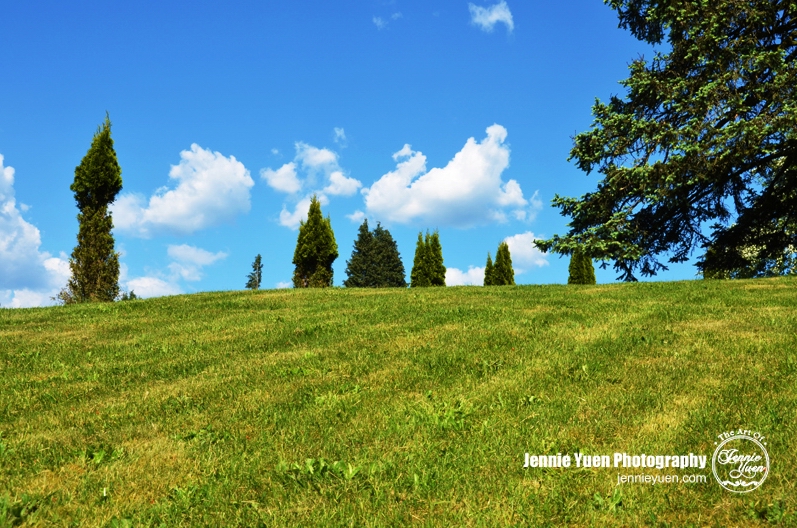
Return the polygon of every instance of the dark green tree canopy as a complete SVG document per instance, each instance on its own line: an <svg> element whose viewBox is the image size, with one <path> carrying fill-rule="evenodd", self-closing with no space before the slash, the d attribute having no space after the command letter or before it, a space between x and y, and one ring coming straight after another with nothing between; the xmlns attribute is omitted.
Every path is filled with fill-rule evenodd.
<svg viewBox="0 0 797 528"><path fill-rule="evenodd" d="M262 259L260 254L257 254L252 265L252 271L247 277L247 282L245 286L247 289L258 290L260 287L262 279Z"/></svg>
<svg viewBox="0 0 797 528"><path fill-rule="evenodd" d="M580 248L576 248L571 255L571 259L568 270L569 271L568 284L575 284L592 285L596 284L596 278L592 261Z"/></svg>
<svg viewBox="0 0 797 528"><path fill-rule="evenodd" d="M406 287L405 272L396 243L389 232L378 223L374 231L369 231L366 219L358 230L358 237L355 241L351 259L347 263L347 278L343 286L350 287Z"/></svg>
<svg viewBox="0 0 797 528"><path fill-rule="evenodd" d="M104 123L100 126L95 134L89 151L76 168L74 181L70 187L73 192L78 208L82 211L89 208L95 211L104 206L111 204L122 188L121 171L114 148L114 142L111 136L111 122L107 114Z"/></svg>
<svg viewBox="0 0 797 528"><path fill-rule="evenodd" d="M443 261L442 248L437 230L431 234L427 231L426 235L419 233L411 276L411 287L445 286L445 278L446 268Z"/></svg>
<svg viewBox="0 0 797 528"><path fill-rule="evenodd" d="M337 246L329 217L325 218L322 215L320 202L314 194L311 200L307 220L300 223L298 238L293 260L295 267L293 282L295 288L312 287L327 287L333 285L333 273L332 264L338 256Z"/></svg>
<svg viewBox="0 0 797 528"><path fill-rule="evenodd" d="M118 163L111 136L111 123L108 114L94 136L89 150L75 170L75 177L71 188L80 211L78 215L79 228L77 242L70 259L71 276L65 288L56 297L65 303L84 302L107 302L115 300L119 295L119 254L115 251L112 233L113 223L109 207L122 187L121 169Z"/></svg>
<svg viewBox="0 0 797 528"><path fill-rule="evenodd" d="M540 249L569 255L580 246L588 256L613 263L622 280L635 280L637 271L648 277L667 267L660 260L666 256L670 262L684 262L697 247L712 248L698 265L705 270L726 270L753 265L755 261L779 259L797 244L797 18L797 3L789 0L719 0L688 2L669 0L607 0L618 13L621 27L629 29L637 38L662 48L649 63L642 58L631 63L625 98L611 97L608 103L597 102L593 108L595 120L590 131L576 135L570 157L585 173L596 171L603 176L595 191L578 198L555 197L552 203L571 219L569 234L536 243ZM742 248L754 248L756 254L745 257Z"/></svg>
<svg viewBox="0 0 797 528"><path fill-rule="evenodd" d="M494 267L492 259L490 254L488 251L488 255L485 268L484 280L483 285L486 286L491 286L495 284L493 274L494 276Z"/></svg>
<svg viewBox="0 0 797 528"><path fill-rule="evenodd" d="M511 257L508 245L506 242L501 242L498 247L492 273L492 285L515 285L514 276L514 271L512 265Z"/></svg>

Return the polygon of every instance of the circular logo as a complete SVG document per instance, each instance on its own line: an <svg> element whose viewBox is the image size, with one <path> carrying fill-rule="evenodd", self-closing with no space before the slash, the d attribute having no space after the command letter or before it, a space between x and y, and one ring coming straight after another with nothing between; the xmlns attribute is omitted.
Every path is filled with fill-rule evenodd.
<svg viewBox="0 0 797 528"><path fill-rule="evenodd" d="M768 475L770 463L768 453L762 441L764 437L755 432L753 435L747 434L730 435L717 445L712 458L712 468L714 476L720 485L726 490L736 493L744 493L752 491L760 487Z"/></svg>

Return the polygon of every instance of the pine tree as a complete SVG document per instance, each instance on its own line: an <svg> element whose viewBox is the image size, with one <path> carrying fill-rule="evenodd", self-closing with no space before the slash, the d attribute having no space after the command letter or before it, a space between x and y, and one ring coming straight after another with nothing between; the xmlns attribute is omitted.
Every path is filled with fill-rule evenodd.
<svg viewBox="0 0 797 528"><path fill-rule="evenodd" d="M373 235L368 226L366 218L359 228L358 233L358 237L355 241L351 259L347 262L347 266L346 270L347 278L344 282L344 286L349 287L369 287L369 269L371 266L371 251L373 240Z"/></svg>
<svg viewBox="0 0 797 528"><path fill-rule="evenodd" d="M112 235L113 221L108 208L122 188L121 168L118 163L111 136L111 123L107 114L106 119L94 135L91 146L75 171L75 179L70 188L73 192L79 212L78 216L79 226L77 242L70 259L71 276L65 289L57 296L64 303L83 302L107 302L115 300L119 295L119 255L114 248L114 239Z"/></svg>
<svg viewBox="0 0 797 528"><path fill-rule="evenodd" d="M596 284L595 274L592 259L585 254L579 247L572 253L569 269L569 273L568 284Z"/></svg>
<svg viewBox="0 0 797 528"><path fill-rule="evenodd" d="M422 232L419 232L413 264L410 287L426 287L431 286L431 282L428 271L428 245L424 240ZM429 236L428 231L426 235L427 241Z"/></svg>
<svg viewBox="0 0 797 528"><path fill-rule="evenodd" d="M248 275L248 280L245 287L248 289L257 290L260 288L262 277L262 263L261 256L259 253L255 258L252 267L253 271Z"/></svg>
<svg viewBox="0 0 797 528"><path fill-rule="evenodd" d="M398 287L405 288L407 285L405 277L405 269L398 250L397 244L388 230L383 228L379 222L373 233L373 238L371 251L372 255L373 278L372 287Z"/></svg>
<svg viewBox="0 0 797 528"><path fill-rule="evenodd" d="M485 268L484 281L483 286L490 286L494 285L493 272L494 274L494 268L490 253L488 252L487 262Z"/></svg>
<svg viewBox="0 0 797 528"><path fill-rule="evenodd" d="M508 245L506 242L501 242L499 245L496 256L495 264L493 268L493 278L492 276L493 285L515 285L514 272L512 265L511 257Z"/></svg>
<svg viewBox="0 0 797 528"><path fill-rule="evenodd" d="M300 223L298 238L293 260L295 267L293 282L295 288L320 287L328 287L333 285L333 273L332 264L338 256L337 246L329 217L323 218L319 201L314 194L311 201L307 220Z"/></svg>
<svg viewBox="0 0 797 528"><path fill-rule="evenodd" d="M446 268L443 262L442 248L437 230L429 237L427 237L427 255L429 255L429 273L431 286L445 286L445 280Z"/></svg>

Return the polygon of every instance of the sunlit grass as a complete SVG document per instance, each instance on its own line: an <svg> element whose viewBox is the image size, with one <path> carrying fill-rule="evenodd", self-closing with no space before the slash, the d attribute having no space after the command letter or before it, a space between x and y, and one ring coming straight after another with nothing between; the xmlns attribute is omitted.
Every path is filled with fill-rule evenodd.
<svg viewBox="0 0 797 528"><path fill-rule="evenodd" d="M797 393L797 281L790 279L728 282L704 281L593 286L468 287L415 290L292 290L208 293L111 304L0 311L0 524L107 526L274 525L603 525L742 526L773 521L797 525L795 512ZM707 485L617 485L617 469L572 470L522 469L524 453L699 453L711 456L718 433L742 426L766 434L773 470L761 489L738 497L721 489L706 468Z"/></svg>

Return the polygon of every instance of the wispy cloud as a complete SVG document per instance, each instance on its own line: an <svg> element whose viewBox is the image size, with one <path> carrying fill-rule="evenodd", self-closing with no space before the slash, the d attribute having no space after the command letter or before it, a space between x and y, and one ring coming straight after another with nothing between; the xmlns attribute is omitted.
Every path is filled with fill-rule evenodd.
<svg viewBox="0 0 797 528"><path fill-rule="evenodd" d="M387 23L383 18L379 17L373 17L372 21L376 26L379 30L380 30L384 29L387 25Z"/></svg>
<svg viewBox="0 0 797 528"><path fill-rule="evenodd" d="M500 2L488 7L484 7L478 6L472 3L468 4L471 16L471 23L477 26L485 32L492 32L497 23L501 23L505 24L509 33L513 32L514 24L512 14L505 0L501 0Z"/></svg>

